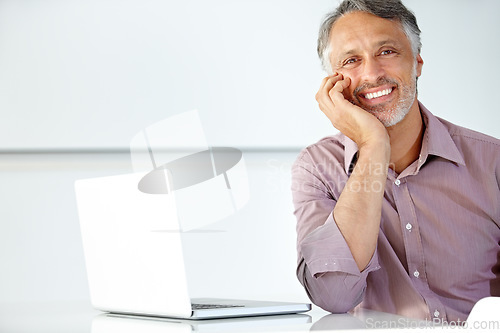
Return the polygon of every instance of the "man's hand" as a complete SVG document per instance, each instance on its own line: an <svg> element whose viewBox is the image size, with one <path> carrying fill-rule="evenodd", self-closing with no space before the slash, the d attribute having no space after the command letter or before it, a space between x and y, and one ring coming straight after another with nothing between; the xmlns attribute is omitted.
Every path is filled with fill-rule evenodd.
<svg viewBox="0 0 500 333"><path fill-rule="evenodd" d="M335 74L324 79L316 95L316 99L320 108L329 119L335 128L354 141L360 149L367 144L372 143L388 142L388 134L383 124L373 115L348 101L344 95L344 90L348 88L351 82L348 76L344 78L342 74L335 73Z"/></svg>

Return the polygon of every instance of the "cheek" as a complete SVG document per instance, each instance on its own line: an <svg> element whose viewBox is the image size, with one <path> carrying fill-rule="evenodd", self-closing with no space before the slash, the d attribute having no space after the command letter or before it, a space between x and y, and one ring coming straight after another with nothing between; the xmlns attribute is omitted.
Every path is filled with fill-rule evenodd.
<svg viewBox="0 0 500 333"><path fill-rule="evenodd" d="M351 82L351 85L345 90L344 91L344 97L349 100L351 101L354 100L354 88Z"/></svg>

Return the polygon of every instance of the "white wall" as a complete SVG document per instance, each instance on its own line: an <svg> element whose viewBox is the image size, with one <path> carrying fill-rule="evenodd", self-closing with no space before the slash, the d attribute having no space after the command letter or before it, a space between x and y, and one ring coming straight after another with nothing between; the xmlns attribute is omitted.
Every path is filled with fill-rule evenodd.
<svg viewBox="0 0 500 333"><path fill-rule="evenodd" d="M210 145L279 149L303 147L334 131L314 102L314 95L323 75L315 51L316 34L322 17L337 2L332 0L274 0L270 1L204 0L175 1L157 0L1 0L0 8L0 150L27 149L127 148L131 137L142 128L168 116L195 108L199 109ZM79 299L88 297L82 249L73 193L74 179L129 171L128 155L88 155L0 154L0 263L0 301L62 299ZM407 5L415 11L422 30L424 71L419 83L420 100L437 115L497 137L500 133L496 83L500 73L499 61L500 0L406 0ZM241 212L242 229L257 237L259 231L265 233L256 254L246 253L261 274L256 284L265 285L271 271L282 283L271 282L260 292L272 297L304 297L303 292L294 277L295 237L289 185L289 169L297 150L292 153L280 152L247 156L252 191L249 206ZM276 249L268 262L258 261L271 245ZM250 268L239 266L242 275Z"/></svg>
<svg viewBox="0 0 500 333"><path fill-rule="evenodd" d="M194 109L199 110L211 144L244 147L302 147L334 131L316 106L314 95L323 75L315 51L317 32L322 17L336 4L337 0L279 0L265 1L243 0L184 1L146 0L2 0L0 4L0 113L0 149L127 147L129 139L143 127L174 114ZM435 113L456 122L495 136L499 135L496 96L496 78L500 77L500 64L496 59L500 51L498 36L500 29L500 0L406 0L407 5L416 12L422 30L424 70L419 86L421 100Z"/></svg>

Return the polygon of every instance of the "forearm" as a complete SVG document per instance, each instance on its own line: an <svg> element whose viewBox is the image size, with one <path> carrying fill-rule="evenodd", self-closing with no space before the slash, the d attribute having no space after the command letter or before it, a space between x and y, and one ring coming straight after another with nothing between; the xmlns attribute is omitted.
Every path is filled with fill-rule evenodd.
<svg viewBox="0 0 500 333"><path fill-rule="evenodd" d="M388 168L390 153L390 146L388 140L382 140L378 143L368 144L360 147L357 163L347 183L338 200L333 212L335 221L351 251L353 257L361 271L367 266L375 251L380 224L382 204Z"/></svg>

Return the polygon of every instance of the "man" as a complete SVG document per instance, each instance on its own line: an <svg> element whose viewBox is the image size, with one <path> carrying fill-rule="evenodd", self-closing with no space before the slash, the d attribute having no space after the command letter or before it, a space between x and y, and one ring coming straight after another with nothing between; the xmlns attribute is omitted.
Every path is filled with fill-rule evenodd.
<svg viewBox="0 0 500 333"><path fill-rule="evenodd" d="M298 235L298 278L315 304L330 312L347 312L358 306L418 318L445 322L465 320L476 301L491 295L500 296L500 140L454 125L431 114L417 99L417 79L422 73L423 61L420 55L420 32L414 15L398 0L346 0L323 22L318 42L318 52L329 75L322 82L316 97L321 110L341 133L324 139L302 151L292 169L292 187Z"/></svg>

